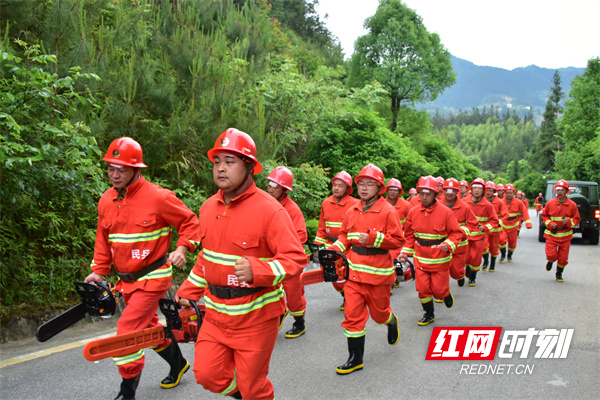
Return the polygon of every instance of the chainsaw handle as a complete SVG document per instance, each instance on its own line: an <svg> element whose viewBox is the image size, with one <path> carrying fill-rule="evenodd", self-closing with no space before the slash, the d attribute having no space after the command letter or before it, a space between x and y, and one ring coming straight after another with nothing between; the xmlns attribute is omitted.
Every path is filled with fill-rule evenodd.
<svg viewBox="0 0 600 400"><path fill-rule="evenodd" d="M340 280L338 275L338 280L335 282L341 283L347 281L349 278L349 263L346 257L342 253L332 250L323 249L319 251L319 261L324 271L331 273L335 270L337 274L336 262L341 259L345 270L345 276Z"/></svg>

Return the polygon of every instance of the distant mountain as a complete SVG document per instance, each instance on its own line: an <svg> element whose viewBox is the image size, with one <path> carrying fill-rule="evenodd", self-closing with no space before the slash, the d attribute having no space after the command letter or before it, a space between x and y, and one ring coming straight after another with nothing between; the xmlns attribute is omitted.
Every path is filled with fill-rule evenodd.
<svg viewBox="0 0 600 400"><path fill-rule="evenodd" d="M509 107L514 108L518 115L526 114L528 107L532 107L534 114L539 117L543 114L552 83L555 69L541 68L534 65L508 70L500 68L484 66L478 66L466 60L451 56L452 63L457 76L457 83L448 89L433 102L425 103L416 107L434 113L437 108L441 114L453 113L457 114L459 110L469 111L473 108L480 108L493 106L503 112ZM571 81L575 76L583 73L586 69L570 67L558 69L561 79L561 86L567 99L571 85Z"/></svg>

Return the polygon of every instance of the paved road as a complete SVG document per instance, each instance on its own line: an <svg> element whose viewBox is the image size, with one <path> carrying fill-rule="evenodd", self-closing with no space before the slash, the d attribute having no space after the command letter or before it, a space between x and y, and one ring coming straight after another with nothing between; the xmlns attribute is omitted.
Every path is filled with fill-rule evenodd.
<svg viewBox="0 0 600 400"><path fill-rule="evenodd" d="M513 264L500 264L495 273L480 272L476 287L458 288L454 282L451 286L457 304L450 310L436 303L436 321L423 328L415 323L423 314L412 282L405 283L392 295L392 305L400 320L401 338L397 346L388 346L386 339L386 328L369 321L367 329L364 370L345 376L337 376L334 368L347 360L346 342L341 326L343 313L339 311L340 297L328 284L317 284L306 287L308 333L295 340L284 339L284 332L292 325L292 318L286 321L273 353L270 375L278 399L383 399L406 398L441 399L490 398L597 399L600 386L600 329L599 288L600 246L592 246L575 239L571 249L570 263L564 275L565 283L554 281L554 273L545 272L544 244L537 241L537 220L533 217L534 229L522 231ZM102 321L92 326L67 330L44 344L27 340L0 346L0 399L112 399L117 395L120 378L111 360L89 363L81 355L82 341L110 331L114 321ZM526 359L513 358L482 362L460 361L426 361L425 356L434 326L443 327L479 327L494 326L512 330L574 328L567 359L536 359L532 350ZM167 364L149 350L137 399L156 399L164 397L179 399L218 399L222 397L209 393L196 384L191 373L186 374L180 386L169 390L161 389L158 383L167 373ZM461 366L479 368L476 364L495 365L512 364L511 374L461 374ZM187 344L181 346L186 357L193 360L193 345ZM518 365L533 371L529 373L514 373Z"/></svg>

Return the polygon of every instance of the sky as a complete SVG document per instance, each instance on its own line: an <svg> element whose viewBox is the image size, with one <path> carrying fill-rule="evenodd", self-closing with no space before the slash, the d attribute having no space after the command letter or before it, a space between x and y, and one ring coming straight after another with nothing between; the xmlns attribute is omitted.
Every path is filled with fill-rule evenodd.
<svg viewBox="0 0 600 400"><path fill-rule="evenodd" d="M510 70L531 65L553 69L570 67L585 68L589 59L600 57L600 0L402 0L405 5L414 10L420 15L428 31L439 35L444 46L452 55L481 66L491 66ZM322 20L327 13L326 27L339 39L346 57L351 56L355 39L368 32L363 28L364 20L376 12L380 0L320 0L316 8Z"/></svg>

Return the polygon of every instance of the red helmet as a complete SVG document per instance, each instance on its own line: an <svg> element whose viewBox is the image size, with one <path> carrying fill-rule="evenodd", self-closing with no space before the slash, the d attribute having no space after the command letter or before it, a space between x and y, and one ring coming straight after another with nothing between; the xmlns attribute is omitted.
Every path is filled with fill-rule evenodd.
<svg viewBox="0 0 600 400"><path fill-rule="evenodd" d="M417 191L418 191L422 189L428 189L433 191L438 192L439 188L438 184L437 179L432 176L426 176L420 178L417 184Z"/></svg>
<svg viewBox="0 0 600 400"><path fill-rule="evenodd" d="M445 181L443 177L439 176L436 179L436 180L438 184L442 184L443 185Z"/></svg>
<svg viewBox="0 0 600 400"><path fill-rule="evenodd" d="M554 189L556 192L556 188L561 187L566 189L568 194L569 193L570 193L569 183L566 180L562 179L555 184Z"/></svg>
<svg viewBox="0 0 600 400"><path fill-rule="evenodd" d="M387 186L388 189L393 187L394 188L398 188L400 193L398 194L402 195L404 192L401 182L397 179L393 178L388 181Z"/></svg>
<svg viewBox="0 0 600 400"><path fill-rule="evenodd" d="M538 196L543 196L543 194L541 193L539 193Z"/></svg>
<svg viewBox="0 0 600 400"><path fill-rule="evenodd" d="M409 194L417 194L417 190L414 188L410 188L409 190Z"/></svg>
<svg viewBox="0 0 600 400"><path fill-rule="evenodd" d="M279 166L272 170L272 171L267 178L268 180L273 182L283 187L288 190L293 191L292 187L293 185L293 175L291 171L287 168L282 166Z"/></svg>
<svg viewBox="0 0 600 400"><path fill-rule="evenodd" d="M462 186L469 187L469 185L467 181L466 180L462 180L459 182L459 186Z"/></svg>
<svg viewBox="0 0 600 400"><path fill-rule="evenodd" d="M444 190L448 189L452 189L458 191L459 191L459 187L460 185L456 178L448 178L444 183L443 188Z"/></svg>
<svg viewBox="0 0 600 400"><path fill-rule="evenodd" d="M133 139L128 137L123 137L114 140L110 145L105 156L104 156L103 160L111 164L127 166L137 168L144 168L148 166L143 163L143 154L142 149L139 143Z"/></svg>
<svg viewBox="0 0 600 400"><path fill-rule="evenodd" d="M500 183L501 184L497 184L496 186L496 190L498 190L496 191L503 190L505 189L504 185Z"/></svg>
<svg viewBox="0 0 600 400"><path fill-rule="evenodd" d="M494 182L492 181L488 181L488 183L487 181L485 185L486 187L486 191L487 189L496 190L496 186Z"/></svg>
<svg viewBox="0 0 600 400"><path fill-rule="evenodd" d="M366 177L376 180L382 187L378 194L382 194L385 193L386 189L384 181L384 175L381 169L373 164L369 164L363 167L359 173L355 178L355 183L358 184L359 180Z"/></svg>
<svg viewBox="0 0 600 400"><path fill-rule="evenodd" d="M472 182L470 186L470 189L471 191L474 185L476 186L479 185L483 187L485 194L486 188L485 181L481 178L478 177Z"/></svg>
<svg viewBox="0 0 600 400"><path fill-rule="evenodd" d="M214 162L214 153L221 150L238 155L244 160L248 159L253 161L255 165L253 174L259 174L262 170L262 166L259 161L258 163L256 146L252 138L246 133L234 128L229 128L218 137L213 148L209 150L207 154L210 160Z"/></svg>
<svg viewBox="0 0 600 400"><path fill-rule="evenodd" d="M524 194L525 193L519 190L518 192L517 190L517 195L523 196Z"/></svg>
<svg viewBox="0 0 600 400"><path fill-rule="evenodd" d="M515 191L515 189L513 184L509 183L505 186L505 189L503 190L507 191L512 190L514 193Z"/></svg>
<svg viewBox="0 0 600 400"><path fill-rule="evenodd" d="M331 181L332 185L335 179L340 180L347 185L348 189L348 195L352 193L353 192L352 185L352 178L350 174L343 170L333 177Z"/></svg>

